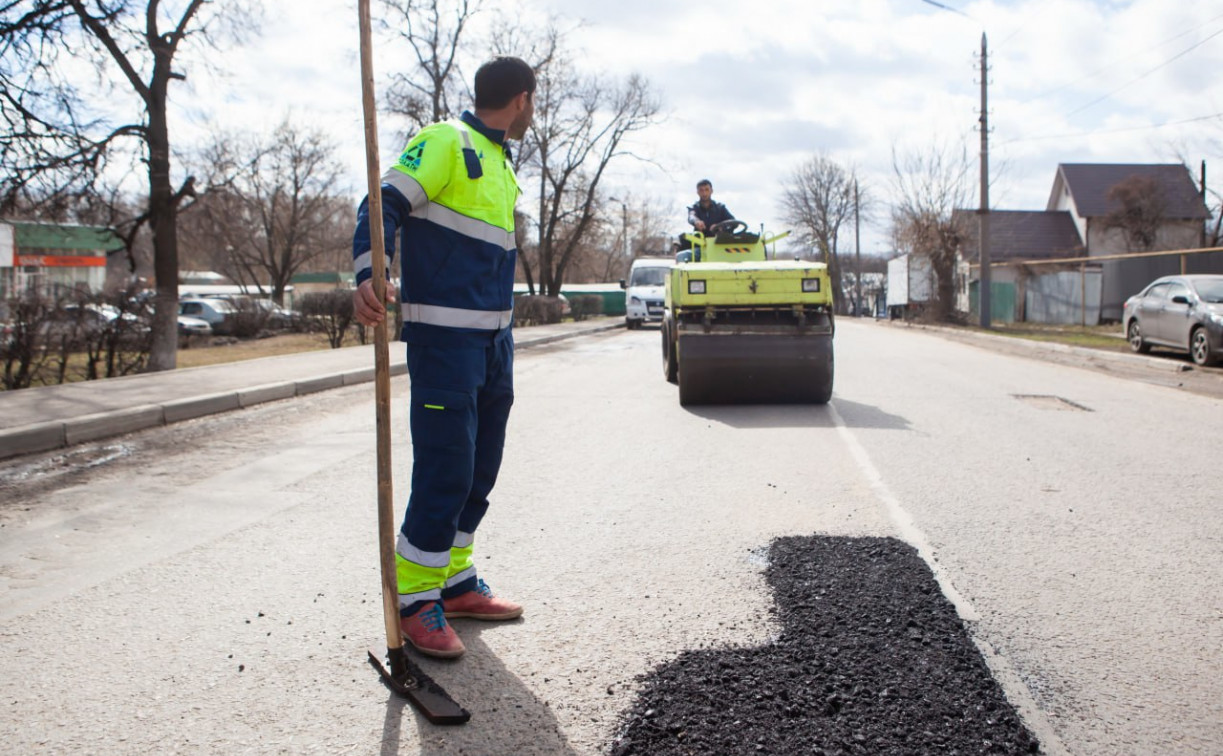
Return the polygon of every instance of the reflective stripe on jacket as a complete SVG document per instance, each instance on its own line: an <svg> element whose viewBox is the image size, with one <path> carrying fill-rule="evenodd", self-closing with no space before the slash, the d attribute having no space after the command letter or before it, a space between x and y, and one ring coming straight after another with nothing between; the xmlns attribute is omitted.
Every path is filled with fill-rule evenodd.
<svg viewBox="0 0 1223 756"><path fill-rule="evenodd" d="M512 294L516 260L514 208L519 189L507 151L483 131L499 137L468 112L461 119L427 126L408 143L397 162L383 176L382 191L388 255L394 259L394 233L402 227L404 252L400 256L402 278L401 297L404 304L404 340L411 341L419 326L491 331L507 327L512 320ZM354 266L358 284L370 276L367 203L362 204L354 237ZM463 148L479 162L470 166Z"/></svg>

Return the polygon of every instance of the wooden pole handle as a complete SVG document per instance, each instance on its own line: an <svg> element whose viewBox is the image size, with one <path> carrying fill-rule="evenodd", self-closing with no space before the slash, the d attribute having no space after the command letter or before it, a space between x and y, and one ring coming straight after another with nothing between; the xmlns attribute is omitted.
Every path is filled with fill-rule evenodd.
<svg viewBox="0 0 1223 756"><path fill-rule="evenodd" d="M394 554L395 533L391 441L389 350L388 344L388 316L375 326L375 379L379 544L383 606L388 649L400 649L403 643L399 619L398 592ZM360 39L361 83L364 118L368 191L368 213L371 245L372 285L378 301L385 303L387 288L385 242L382 214L380 169L369 0L358 0Z"/></svg>

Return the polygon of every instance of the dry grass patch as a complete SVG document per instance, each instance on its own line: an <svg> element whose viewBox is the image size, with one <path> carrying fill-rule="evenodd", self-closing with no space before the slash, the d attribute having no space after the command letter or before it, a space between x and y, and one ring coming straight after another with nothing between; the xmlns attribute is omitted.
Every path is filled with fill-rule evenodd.
<svg viewBox="0 0 1223 756"><path fill-rule="evenodd" d="M1119 324L1092 326L1049 325L1028 323L998 323L988 332L998 335L1037 341L1059 343L1068 345L1112 351L1130 351ZM969 330L980 331L978 327Z"/></svg>
<svg viewBox="0 0 1223 756"><path fill-rule="evenodd" d="M273 336L266 338L240 341L235 343L213 346L209 345L208 341L194 342L185 348L180 348L177 353L177 368L189 368L304 352L330 349L325 333L293 333ZM351 344L360 343L353 339Z"/></svg>

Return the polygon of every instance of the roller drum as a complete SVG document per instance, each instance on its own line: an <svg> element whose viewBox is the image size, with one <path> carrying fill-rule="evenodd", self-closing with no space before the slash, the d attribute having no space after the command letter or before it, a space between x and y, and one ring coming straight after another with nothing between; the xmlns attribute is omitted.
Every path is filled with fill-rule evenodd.
<svg viewBox="0 0 1223 756"><path fill-rule="evenodd" d="M676 342L680 404L685 405L714 404L824 404L830 400L833 386L834 362L832 334L760 335L756 334L680 333Z"/></svg>

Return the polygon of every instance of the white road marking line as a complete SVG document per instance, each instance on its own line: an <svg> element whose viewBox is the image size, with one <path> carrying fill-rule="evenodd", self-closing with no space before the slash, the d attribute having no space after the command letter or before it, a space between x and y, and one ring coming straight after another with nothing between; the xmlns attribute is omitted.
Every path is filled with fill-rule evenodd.
<svg viewBox="0 0 1223 756"><path fill-rule="evenodd" d="M968 600L959 593L946 572L939 564L928 539L892 492L860 443L844 421L832 402L828 407L837 430L878 499L883 503L889 517L902 539L917 549L919 555L932 572L944 595L951 602L969 630L970 636L1010 702L1015 706L1024 722L1040 741L1042 752L1059 756L1069 756L1070 753L1037 703L1030 689L1006 658L999 654L989 642L977 632L978 613Z"/></svg>

